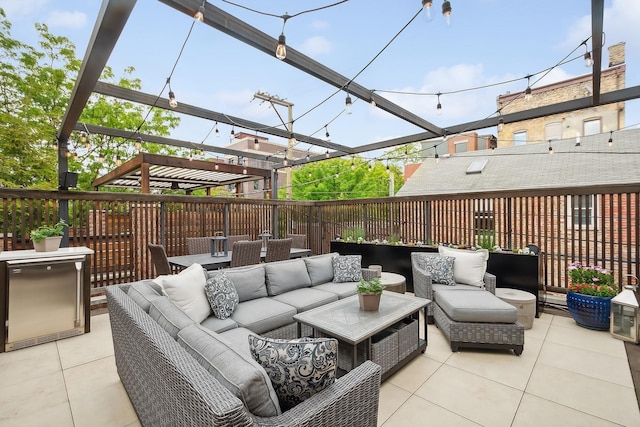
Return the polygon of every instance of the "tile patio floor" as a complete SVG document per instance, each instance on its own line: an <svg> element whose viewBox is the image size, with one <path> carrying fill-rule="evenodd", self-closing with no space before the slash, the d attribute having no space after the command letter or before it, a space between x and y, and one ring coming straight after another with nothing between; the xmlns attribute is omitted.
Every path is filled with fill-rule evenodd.
<svg viewBox="0 0 640 427"><path fill-rule="evenodd" d="M511 353L469 350L452 353L441 333L434 325L429 325L429 344L425 353L382 384L380 397L379 425L384 427L439 426L623 426L640 427L640 414L623 342L612 338L607 332L595 332L578 327L571 318L543 314L526 333L524 353L519 358ZM0 353L0 426L28 426L83 427L110 426L119 427L140 425L116 372L107 313L92 317L92 333L7 353Z"/></svg>

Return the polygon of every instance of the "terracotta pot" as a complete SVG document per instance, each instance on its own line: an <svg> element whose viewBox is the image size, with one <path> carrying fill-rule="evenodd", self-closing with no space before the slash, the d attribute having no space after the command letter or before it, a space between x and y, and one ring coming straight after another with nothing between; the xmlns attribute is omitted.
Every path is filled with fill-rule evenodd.
<svg viewBox="0 0 640 427"><path fill-rule="evenodd" d="M57 236L53 237L49 237L45 238L39 242L33 242L35 251L40 252L57 251L61 245L62 236Z"/></svg>
<svg viewBox="0 0 640 427"><path fill-rule="evenodd" d="M361 309L365 311L378 311L381 295L381 293L359 293L359 304Z"/></svg>

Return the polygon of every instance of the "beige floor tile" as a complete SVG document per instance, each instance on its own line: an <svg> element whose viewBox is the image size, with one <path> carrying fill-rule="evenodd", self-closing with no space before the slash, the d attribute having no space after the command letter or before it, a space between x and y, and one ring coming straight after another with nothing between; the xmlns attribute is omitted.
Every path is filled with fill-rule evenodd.
<svg viewBox="0 0 640 427"><path fill-rule="evenodd" d="M534 318L534 325L537 323L543 323L550 324L555 316L551 314L545 313L541 313L539 318Z"/></svg>
<svg viewBox="0 0 640 427"><path fill-rule="evenodd" d="M386 381L412 393L416 391L441 365L441 363L423 355L419 355L389 378Z"/></svg>
<svg viewBox="0 0 640 427"><path fill-rule="evenodd" d="M537 427L541 426L548 427L612 427L618 425L576 410L569 408L539 397L525 393L521 402L512 427Z"/></svg>
<svg viewBox="0 0 640 427"><path fill-rule="evenodd" d="M550 326L550 319L546 319L546 322L536 318L531 329L525 329L525 345L527 342L527 338L536 338L542 340L546 337ZM551 317L548 314L547 317Z"/></svg>
<svg viewBox="0 0 640 427"><path fill-rule="evenodd" d="M533 338L525 339L525 345L524 350L521 356L517 356L512 352L477 349L464 349L459 352L453 354L445 363L449 366L453 366L463 370L517 389L524 391L537 359L543 341Z"/></svg>
<svg viewBox="0 0 640 427"><path fill-rule="evenodd" d="M522 396L523 392L451 366L443 365L416 391L416 395L472 421L482 425L496 427L509 426L514 416Z"/></svg>
<svg viewBox="0 0 640 427"><path fill-rule="evenodd" d="M70 400L80 399L86 396L94 394L102 389L115 385L122 384L116 370L114 355L105 358L64 370L64 376L67 388L67 392Z"/></svg>
<svg viewBox="0 0 640 427"><path fill-rule="evenodd" d="M55 406L43 408L42 410L32 411L20 414L7 419L0 418L0 425L3 427L74 427L74 423L68 401Z"/></svg>
<svg viewBox="0 0 640 427"><path fill-rule="evenodd" d="M637 402L635 392L632 388L622 386L544 364L538 363L535 367L530 381L527 387L526 392L588 414L618 423L625 426L640 426L640 413ZM606 365L593 368L595 369L606 369Z"/></svg>
<svg viewBox="0 0 640 427"><path fill-rule="evenodd" d="M60 355L61 365L65 369L112 355L113 355L113 345L111 331L108 321L108 314L101 315L92 317L92 325L90 333L57 341L58 350Z"/></svg>
<svg viewBox="0 0 640 427"><path fill-rule="evenodd" d="M43 412L67 402L67 397L62 371L50 374L41 376L8 386L0 388L0 424L2 426L5 420L9 420L15 417L22 417Z"/></svg>
<svg viewBox="0 0 640 427"><path fill-rule="evenodd" d="M392 384L387 381L381 385L379 401L378 416L378 426L382 425L386 420L402 406L411 395L411 393Z"/></svg>
<svg viewBox="0 0 640 427"><path fill-rule="evenodd" d="M569 318L573 325L562 322L555 322L561 316L556 316L550 327L549 331L546 338L546 342L553 342L590 351L594 351L613 356L622 358L626 358L626 352L624 348L624 343L620 340L613 338L609 332L605 331L596 331L577 326L573 320Z"/></svg>
<svg viewBox="0 0 640 427"><path fill-rule="evenodd" d="M633 382L627 358L620 358L593 351L589 351L552 342L546 342L543 346L538 362L544 364L617 384L627 387L633 388ZM596 367L607 367L604 369L593 369Z"/></svg>
<svg viewBox="0 0 640 427"><path fill-rule="evenodd" d="M385 422L381 425L384 427L404 427L423 426L470 427L476 427L480 425L473 422L444 408L418 397L414 395Z"/></svg>
<svg viewBox="0 0 640 427"><path fill-rule="evenodd" d="M124 388L121 384L114 384L98 390L93 394L84 396L78 399L71 399L70 401L75 427L108 427L125 426L133 423L137 420L137 416L132 406Z"/></svg>
<svg viewBox="0 0 640 427"><path fill-rule="evenodd" d="M55 342L51 342L35 346L8 352L0 353L0 368L1 376L0 387L21 383L27 380L61 371L61 367Z"/></svg>
<svg viewBox="0 0 640 427"><path fill-rule="evenodd" d="M424 354L429 357L439 362L445 362L453 354L449 342L439 329L433 325L428 325L428 342L426 350Z"/></svg>

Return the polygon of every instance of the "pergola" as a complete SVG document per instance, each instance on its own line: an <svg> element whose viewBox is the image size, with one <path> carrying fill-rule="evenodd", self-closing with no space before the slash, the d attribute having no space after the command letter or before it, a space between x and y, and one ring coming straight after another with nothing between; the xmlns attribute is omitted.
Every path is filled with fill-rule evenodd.
<svg viewBox="0 0 640 427"><path fill-rule="evenodd" d="M377 107L424 130L423 132L354 147L329 142L298 133L293 134L297 141L334 150L328 157L338 157L376 150L458 133L496 126L501 118L504 123L515 122L607 104L615 103L640 98L640 85L601 94L602 50L593 49L593 90L590 96L510 114L480 119L476 121L449 126L445 129L424 119L294 49L288 48L285 63L367 102L373 97ZM58 132L60 187L64 189L64 176L68 166L65 151L68 140L73 130L86 130L111 136L126 137L132 135L130 131L87 125L77 122L86 103L93 92L159 108L167 108L168 100L158 103L158 96L140 92L106 83L98 80L137 0L104 0L77 78L65 116ZM212 4L204 2L204 24L233 37L271 56L278 41L274 38ZM183 103L173 111L226 124L255 129L260 128L261 132L288 139L292 136L287 130ZM591 38L594 46L601 46L603 39L604 0L591 0ZM193 16L203 4L201 0L159 0L182 13ZM207 151L267 160L264 154L242 152L203 144L202 149ZM146 141L188 148L194 146L190 142L148 135L139 135ZM325 155L316 155L306 159L289 160L289 166L326 159ZM286 167L281 163L275 163L274 169Z"/></svg>

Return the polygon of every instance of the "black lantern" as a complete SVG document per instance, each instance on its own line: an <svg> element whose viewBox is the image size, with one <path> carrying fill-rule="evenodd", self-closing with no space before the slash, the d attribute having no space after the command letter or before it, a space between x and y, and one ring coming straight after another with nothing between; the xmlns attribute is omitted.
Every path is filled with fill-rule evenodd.
<svg viewBox="0 0 640 427"><path fill-rule="evenodd" d="M225 236L219 235L221 236L215 236L211 237L210 246L211 256L216 257L228 256L228 238Z"/></svg>

